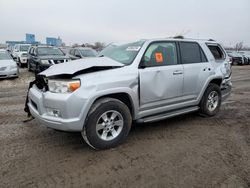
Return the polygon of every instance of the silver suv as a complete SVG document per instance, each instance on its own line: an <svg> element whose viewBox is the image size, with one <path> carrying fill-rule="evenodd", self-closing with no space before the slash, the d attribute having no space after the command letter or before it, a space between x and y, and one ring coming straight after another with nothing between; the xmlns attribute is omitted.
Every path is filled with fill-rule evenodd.
<svg viewBox="0 0 250 188"><path fill-rule="evenodd" d="M131 127L132 121L139 123L152 122L187 113L198 111L204 116L213 116L218 113L222 102L231 93L231 69L228 56L220 44L213 41L190 40L182 39L160 39L158 40L146 40L124 44L111 44L103 50L97 58L82 59L60 64L54 65L38 75L35 81L30 84L30 88L28 93L26 111L28 112L40 122L50 128L67 131L76 131L81 132L84 139L90 146L96 149L104 149L114 147L121 143L127 136Z"/></svg>

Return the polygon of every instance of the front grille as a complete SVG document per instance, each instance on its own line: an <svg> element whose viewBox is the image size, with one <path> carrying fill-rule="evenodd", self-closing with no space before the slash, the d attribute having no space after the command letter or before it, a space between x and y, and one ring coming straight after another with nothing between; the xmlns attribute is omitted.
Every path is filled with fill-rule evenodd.
<svg viewBox="0 0 250 188"><path fill-rule="evenodd" d="M7 67L2 67L1 66L0 71L2 71L6 70Z"/></svg>
<svg viewBox="0 0 250 188"><path fill-rule="evenodd" d="M52 64L57 64L67 62L67 60L66 59L63 59L59 60L50 60L48 61Z"/></svg>

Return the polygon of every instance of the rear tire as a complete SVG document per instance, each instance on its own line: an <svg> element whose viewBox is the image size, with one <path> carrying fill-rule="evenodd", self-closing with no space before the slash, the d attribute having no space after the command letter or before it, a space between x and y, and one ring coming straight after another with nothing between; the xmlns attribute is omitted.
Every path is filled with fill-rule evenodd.
<svg viewBox="0 0 250 188"><path fill-rule="evenodd" d="M217 114L219 112L221 104L221 91L219 86L213 83L210 83L207 88L204 94L200 103L200 114L204 116L213 116Z"/></svg>
<svg viewBox="0 0 250 188"><path fill-rule="evenodd" d="M88 145L95 149L107 149L115 147L123 142L127 136L129 132L131 127L132 119L130 111L124 103L119 100L111 98L104 98L99 100L94 103L90 110L85 124L82 132L82 136Z"/></svg>

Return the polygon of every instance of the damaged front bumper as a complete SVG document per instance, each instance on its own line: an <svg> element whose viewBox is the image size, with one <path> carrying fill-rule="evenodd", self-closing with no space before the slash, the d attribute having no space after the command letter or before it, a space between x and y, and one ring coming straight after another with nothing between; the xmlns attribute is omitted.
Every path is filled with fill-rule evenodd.
<svg viewBox="0 0 250 188"><path fill-rule="evenodd" d="M76 132L82 131L83 127L84 121L81 117L82 117L82 112L85 102L81 97L74 93L68 94L64 94L52 93L48 91L45 92L41 90L34 84L29 90L28 95L28 99L27 104L30 112L33 117L46 126L54 129L66 131L78 131Z"/></svg>

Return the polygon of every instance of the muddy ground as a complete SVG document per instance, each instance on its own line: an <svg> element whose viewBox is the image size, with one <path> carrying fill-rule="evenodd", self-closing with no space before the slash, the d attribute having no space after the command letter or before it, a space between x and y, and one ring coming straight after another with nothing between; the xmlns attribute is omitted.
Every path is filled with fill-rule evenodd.
<svg viewBox="0 0 250 188"><path fill-rule="evenodd" d="M104 151L94 151L85 144L79 133L69 133L56 131L43 126L35 120L25 123L26 115L23 111L24 103L29 80L34 76L22 68L20 79L0 80L0 187L130 187L233 187L250 187L250 66L238 66L233 68L233 92L230 98L226 101L218 115L212 118L204 118L195 114L191 114L151 124L146 124L134 126L125 143L117 148Z"/></svg>

